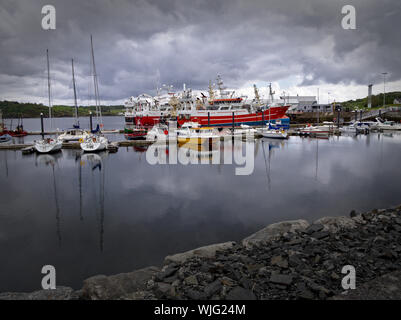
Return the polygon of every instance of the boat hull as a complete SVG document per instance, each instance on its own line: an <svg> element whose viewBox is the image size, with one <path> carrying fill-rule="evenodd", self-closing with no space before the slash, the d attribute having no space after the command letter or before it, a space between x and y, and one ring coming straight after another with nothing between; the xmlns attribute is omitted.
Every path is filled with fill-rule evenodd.
<svg viewBox="0 0 401 320"><path fill-rule="evenodd" d="M229 126L249 125L253 126L264 125L268 123L270 117L270 120L278 120L284 118L286 112L289 107L287 106L280 107L273 107L269 115L269 110L264 110L263 112L253 113L235 113L233 118L233 112L228 111L223 113L219 112L213 112L206 110L199 111L195 114L188 116L181 115L177 121L179 125L181 125L188 121L197 122L202 126L220 126L218 127Z"/></svg>
<svg viewBox="0 0 401 320"><path fill-rule="evenodd" d="M62 148L62 143L61 141L57 141L53 143L44 143L38 142L40 143L35 143L34 148L37 152L41 154L54 153L60 151Z"/></svg>

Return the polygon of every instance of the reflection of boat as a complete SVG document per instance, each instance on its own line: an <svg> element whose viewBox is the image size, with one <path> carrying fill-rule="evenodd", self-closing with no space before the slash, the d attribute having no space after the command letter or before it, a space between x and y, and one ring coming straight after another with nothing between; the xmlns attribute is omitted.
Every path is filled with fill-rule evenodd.
<svg viewBox="0 0 401 320"><path fill-rule="evenodd" d="M60 211L60 206L58 196L56 180L55 169L55 165L60 155L56 155L42 154L43 155L38 155L36 159L36 163L52 167L53 184L56 215L56 222L57 234L59 245L60 247L61 245L61 232L60 221L61 223L60 215L61 209Z"/></svg>
<svg viewBox="0 0 401 320"><path fill-rule="evenodd" d="M134 145L133 148L134 151L142 153L142 152L146 152L147 151L149 146L147 145Z"/></svg>
<svg viewBox="0 0 401 320"><path fill-rule="evenodd" d="M189 157L191 163L196 163L198 159L210 159L214 156L219 154L219 149L217 148L209 148L208 146L193 144L185 144L179 148L179 152L186 151L186 156Z"/></svg>
<svg viewBox="0 0 401 320"><path fill-rule="evenodd" d="M36 158L36 163L42 165L47 165L45 166L51 165L53 166L61 156L60 152L59 154L39 154Z"/></svg>
<svg viewBox="0 0 401 320"><path fill-rule="evenodd" d="M107 148L108 142L107 138L103 137L103 136L91 134L92 135L88 135L85 139L80 140L80 148L86 152L96 152L105 150Z"/></svg>
<svg viewBox="0 0 401 320"><path fill-rule="evenodd" d="M203 127L201 128L189 128L180 132L177 133L177 138L178 142L180 145L185 144L197 144L199 145L207 143L213 143L213 140L219 139L219 134L218 136L217 131L215 128L207 127Z"/></svg>

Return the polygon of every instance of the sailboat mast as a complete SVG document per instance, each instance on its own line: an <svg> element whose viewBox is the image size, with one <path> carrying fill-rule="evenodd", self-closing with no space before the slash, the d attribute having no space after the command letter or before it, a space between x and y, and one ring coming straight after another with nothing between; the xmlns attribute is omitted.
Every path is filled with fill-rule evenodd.
<svg viewBox="0 0 401 320"><path fill-rule="evenodd" d="M102 117L100 105L99 96L98 81L96 69L94 54L93 43L92 35L90 36L91 42L91 54L92 58L93 76L94 84L95 98L96 112L98 120L99 123L99 116L100 118L100 123L102 123Z"/></svg>
<svg viewBox="0 0 401 320"><path fill-rule="evenodd" d="M48 49L46 51L47 59L47 63L48 87L48 102L49 112L50 126L52 129L52 122L51 105L51 96L50 87L51 89L50 80L50 69L49 56Z"/></svg>
<svg viewBox="0 0 401 320"><path fill-rule="evenodd" d="M75 77L74 68L74 62L72 58L72 77L73 83L74 97L75 115L75 124L78 128L79 127L78 112L77 98L76 91Z"/></svg>

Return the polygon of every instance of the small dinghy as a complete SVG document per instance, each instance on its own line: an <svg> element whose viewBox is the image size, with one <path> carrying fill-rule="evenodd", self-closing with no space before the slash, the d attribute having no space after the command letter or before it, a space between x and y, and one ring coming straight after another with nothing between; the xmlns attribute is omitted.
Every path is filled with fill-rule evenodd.
<svg viewBox="0 0 401 320"><path fill-rule="evenodd" d="M12 137L8 134L2 134L0 137L0 143L5 143L11 141Z"/></svg>

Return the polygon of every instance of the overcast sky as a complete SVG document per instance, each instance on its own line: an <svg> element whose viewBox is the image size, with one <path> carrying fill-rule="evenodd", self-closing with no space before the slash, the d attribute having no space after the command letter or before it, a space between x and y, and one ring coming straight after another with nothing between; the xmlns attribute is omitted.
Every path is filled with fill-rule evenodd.
<svg viewBox="0 0 401 320"><path fill-rule="evenodd" d="M32 101L46 103L46 49L49 48L54 103L72 103L71 57L74 59L80 104L87 104L90 98L90 34L93 34L96 65L99 78L101 101L106 104L118 104L130 96L145 93L154 94L158 79L161 84L172 84L177 89L181 89L183 83L192 88L206 92L208 83L220 74L228 87L253 97L252 84L258 84L263 95L267 93L266 85L272 81L277 93L296 95L316 95L319 87L320 102L326 103L328 99L339 101L367 96L367 84L374 83L374 93L383 92L383 72L388 72L386 91L401 90L401 36L401 1L397 0L207 0L99 0L95 1L27 0L0 0L0 100ZM346 3L356 7L356 30L344 30L341 26L342 14L341 9ZM42 7L50 3L56 7L56 30L42 30Z"/></svg>

